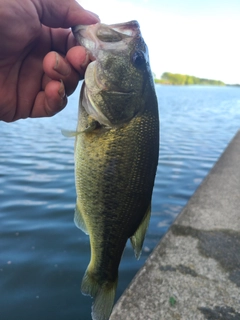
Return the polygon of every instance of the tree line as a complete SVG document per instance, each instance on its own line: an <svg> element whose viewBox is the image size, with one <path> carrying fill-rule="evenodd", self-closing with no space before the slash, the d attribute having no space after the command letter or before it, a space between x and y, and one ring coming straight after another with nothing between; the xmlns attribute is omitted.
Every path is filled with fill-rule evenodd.
<svg viewBox="0 0 240 320"><path fill-rule="evenodd" d="M215 80L200 78L193 76L180 74L176 74L168 72L164 72L161 77L161 79L156 79L155 77L155 83L170 85L209 85L224 86L225 84L224 82L217 80Z"/></svg>

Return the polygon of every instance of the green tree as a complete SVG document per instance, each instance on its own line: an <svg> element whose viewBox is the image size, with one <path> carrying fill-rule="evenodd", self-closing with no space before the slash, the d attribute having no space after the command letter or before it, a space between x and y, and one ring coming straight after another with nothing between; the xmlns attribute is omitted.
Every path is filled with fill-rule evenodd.
<svg viewBox="0 0 240 320"><path fill-rule="evenodd" d="M194 76L178 74L174 74L169 72L164 72L161 77L161 79L156 79L155 82L164 84L179 85L193 85L197 84L202 85L212 85L223 86L225 85L222 81L216 80L207 79L194 77Z"/></svg>

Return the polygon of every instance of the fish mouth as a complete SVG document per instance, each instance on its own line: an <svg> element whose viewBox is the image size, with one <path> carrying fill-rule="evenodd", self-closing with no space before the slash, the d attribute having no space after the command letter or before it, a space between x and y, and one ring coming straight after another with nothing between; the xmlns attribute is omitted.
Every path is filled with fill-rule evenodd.
<svg viewBox="0 0 240 320"><path fill-rule="evenodd" d="M133 20L128 22L106 25L108 24L98 23L90 25L79 25L72 27L72 31L76 40L78 44L86 48L89 54L90 60L94 61L97 57L99 49L103 47L110 49L122 47L123 49L127 47L128 43L134 38L140 38L141 36L140 27L137 21Z"/></svg>
<svg viewBox="0 0 240 320"><path fill-rule="evenodd" d="M121 23L108 25L109 27L118 32L125 35L132 37L141 36L140 28L139 24L136 20L132 20L132 21Z"/></svg>
<svg viewBox="0 0 240 320"><path fill-rule="evenodd" d="M79 25L72 27L72 32L77 38L81 45L81 37L84 38L85 36L86 29L90 30L90 37L96 38L95 34L94 33L98 34L98 30L101 30L101 26L102 27L109 30L109 31L112 29L120 34L120 35L125 36L133 37L137 36L141 36L140 28L139 23L135 20L134 20L126 22L113 24L109 24L109 25L101 23L97 23L92 25ZM121 41L122 40L116 38L113 42ZM84 41L83 38L82 41Z"/></svg>

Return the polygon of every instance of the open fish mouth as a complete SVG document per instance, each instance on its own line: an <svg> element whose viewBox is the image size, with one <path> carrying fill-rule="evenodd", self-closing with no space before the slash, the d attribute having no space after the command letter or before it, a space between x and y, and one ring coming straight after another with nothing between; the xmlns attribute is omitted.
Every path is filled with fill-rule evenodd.
<svg viewBox="0 0 240 320"><path fill-rule="evenodd" d="M122 23L108 25L100 23L95 24L91 25L80 25L72 27L72 31L78 43L83 46L88 50L90 60L93 61L97 59L97 55L100 49L105 48L106 50L111 49L112 51L113 45L116 51L120 48L124 49L128 47L128 40L141 37L140 27L137 21L133 20L133 21Z"/></svg>
<svg viewBox="0 0 240 320"><path fill-rule="evenodd" d="M136 20L132 20L132 21L121 23L106 25L100 23L94 24L96 25L91 25L92 33L91 31L91 35L96 41L96 37L102 41L105 42L117 42L122 40L124 35L125 36L132 37L141 36L140 28L139 24ZM77 38L81 45L85 46L84 45L85 30L90 27L88 26L90 25L80 25L72 27L72 31L76 36L77 34ZM96 35L94 35L96 29L99 29L96 31Z"/></svg>

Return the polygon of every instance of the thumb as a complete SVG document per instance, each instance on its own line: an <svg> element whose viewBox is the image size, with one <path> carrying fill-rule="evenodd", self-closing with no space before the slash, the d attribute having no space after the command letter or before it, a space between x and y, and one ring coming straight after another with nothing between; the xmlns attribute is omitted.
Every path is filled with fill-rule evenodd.
<svg viewBox="0 0 240 320"><path fill-rule="evenodd" d="M99 22L98 16L86 10L79 4L74 0L33 0L38 13L40 22L45 25L49 27L53 27L58 28L58 27L67 28L80 24L93 24Z"/></svg>

